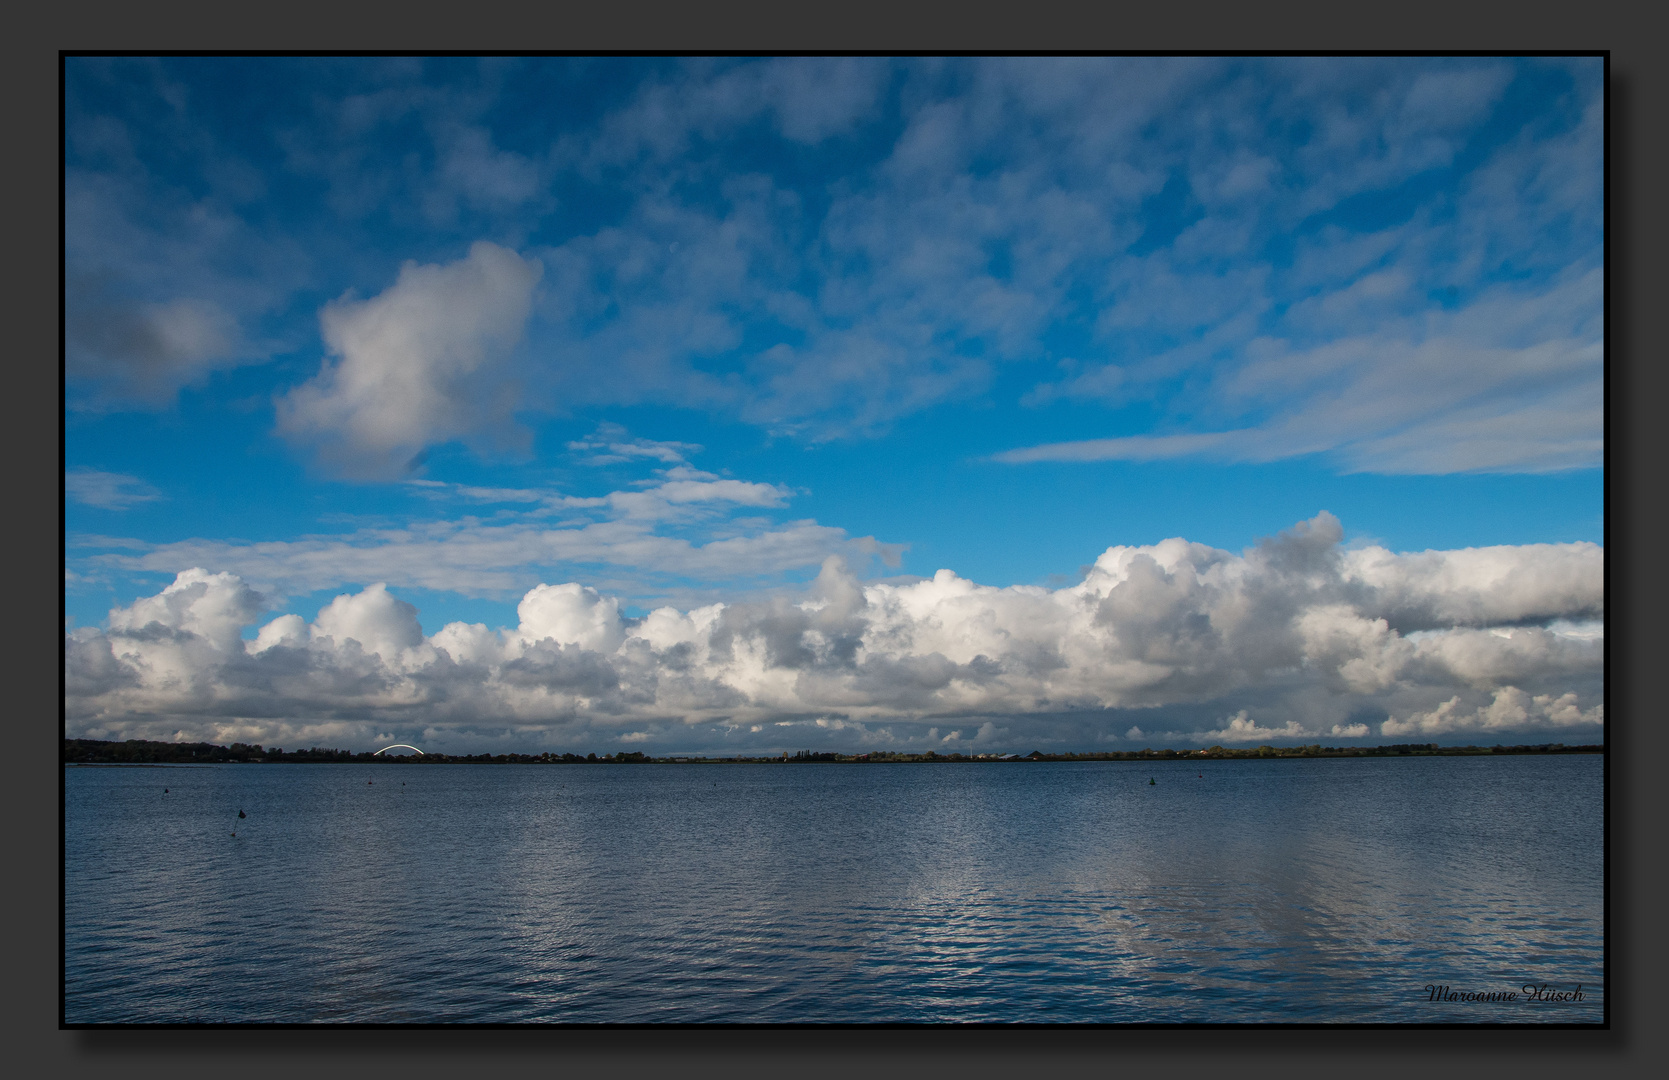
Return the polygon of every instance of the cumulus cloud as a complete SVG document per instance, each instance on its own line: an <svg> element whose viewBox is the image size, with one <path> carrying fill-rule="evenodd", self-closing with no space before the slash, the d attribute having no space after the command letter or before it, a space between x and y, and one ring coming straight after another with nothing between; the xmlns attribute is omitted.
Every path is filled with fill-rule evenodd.
<svg viewBox="0 0 1669 1080"><path fill-rule="evenodd" d="M537 642L549 639L560 645L574 645L598 653L613 653L625 637L618 602L613 598L602 598L595 590L573 583L558 585L539 585L524 597L517 609L519 619L518 636L524 642Z"/></svg>
<svg viewBox="0 0 1669 1080"><path fill-rule="evenodd" d="M356 595L341 594L320 611L311 629L311 636L333 642L357 642L363 651L375 654L387 661L397 660L403 651L416 647L424 641L415 606L389 595L385 583L375 583Z"/></svg>
<svg viewBox="0 0 1669 1080"><path fill-rule="evenodd" d="M1384 735L1435 735L1461 732L1544 731L1567 729L1598 729L1604 722L1604 707L1601 702L1583 710L1575 693L1532 695L1514 685L1494 690L1488 703L1469 710L1458 695L1430 710L1388 720L1381 726Z"/></svg>
<svg viewBox="0 0 1669 1080"><path fill-rule="evenodd" d="M556 740L650 732L652 738L729 741L800 724L864 745L903 745L923 739L992 742L998 721L1010 737L1220 743L1362 738L1374 714L1383 736L1602 728L1603 659L1603 550L1589 544L1401 554L1374 549L1343 550L1338 520L1325 513L1238 555L1175 538L1150 546L1108 548L1078 584L1063 589L983 586L945 570L913 583L862 582L834 557L806 590L626 617L617 599L581 583L540 584L522 597L515 628L454 623L425 639L412 608L379 585L335 598L309 625L292 613L270 621L247 643L237 636L261 608L259 598L234 575L190 569L159 594L112 612L107 629L77 629L66 636L67 710L75 730L137 730L156 723L198 726L298 716L336 723L398 723L434 731L496 723L527 736ZM1495 572L1451 577L1432 568L1480 559Z"/></svg>
<svg viewBox="0 0 1669 1080"><path fill-rule="evenodd" d="M1559 617L1594 620L1604 616L1603 549L1589 541L1566 544L1536 544L1394 554L1374 545L1344 553L1350 579L1374 598L1376 612L1404 631L1444 626L1479 626L1548 621Z"/></svg>
<svg viewBox="0 0 1669 1080"><path fill-rule="evenodd" d="M542 265L488 241L477 241L463 260L441 266L406 262L395 284L370 300L340 299L319 315L325 341L339 359L279 401L279 429L292 439L317 446L321 456L340 472L356 476L400 476L424 447L453 439L514 431L515 385L504 378L502 362L521 339Z"/></svg>
<svg viewBox="0 0 1669 1080"><path fill-rule="evenodd" d="M1192 733L1188 737L1197 743L1234 743L1263 742L1273 739L1296 739L1312 734L1292 719L1280 728L1262 727L1250 720L1246 710L1241 710L1223 729ZM1334 734L1339 734L1340 730L1336 726Z"/></svg>
<svg viewBox="0 0 1669 1080"><path fill-rule="evenodd" d="M235 575L227 573L212 573L196 568L178 573L176 580L155 596L140 599L128 607L112 610L108 623L112 632L133 636L174 631L202 640L217 648L226 648L265 606L264 598Z"/></svg>

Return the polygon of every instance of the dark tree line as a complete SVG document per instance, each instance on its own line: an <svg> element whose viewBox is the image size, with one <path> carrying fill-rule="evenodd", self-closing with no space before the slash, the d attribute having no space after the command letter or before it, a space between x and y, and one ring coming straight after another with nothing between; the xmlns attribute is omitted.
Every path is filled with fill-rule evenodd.
<svg viewBox="0 0 1669 1080"><path fill-rule="evenodd" d="M1603 753L1603 745L1567 746L1561 743L1481 747L1443 747L1436 743L1346 747L1300 746L1227 749L1217 745L1204 750L1145 749L1140 751L1008 755L875 752L860 755L804 751L773 756L739 756L712 758L690 756L652 757L640 751L600 755L571 753L446 755L437 754L395 756L316 747L293 751L235 742L230 747L201 742L176 743L135 740L121 742L78 739L63 740L63 764L348 763L402 765L461 763L490 764L845 763L928 763L1219 759L1412 756L1461 756L1494 754Z"/></svg>

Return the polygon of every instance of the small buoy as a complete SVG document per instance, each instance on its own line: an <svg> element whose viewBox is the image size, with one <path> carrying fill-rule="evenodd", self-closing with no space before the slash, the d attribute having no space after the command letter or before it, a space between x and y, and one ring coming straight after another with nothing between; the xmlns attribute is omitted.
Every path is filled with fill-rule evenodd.
<svg viewBox="0 0 1669 1080"><path fill-rule="evenodd" d="M1150 786L1152 786L1156 784L1156 783L1154 779L1150 778L1149 782Z"/></svg>
<svg viewBox="0 0 1669 1080"><path fill-rule="evenodd" d="M164 792L164 794L169 793L169 789L165 787Z"/></svg>
<svg viewBox="0 0 1669 1080"><path fill-rule="evenodd" d="M240 809L237 816L241 819L245 818L246 816L245 812L241 809Z"/></svg>

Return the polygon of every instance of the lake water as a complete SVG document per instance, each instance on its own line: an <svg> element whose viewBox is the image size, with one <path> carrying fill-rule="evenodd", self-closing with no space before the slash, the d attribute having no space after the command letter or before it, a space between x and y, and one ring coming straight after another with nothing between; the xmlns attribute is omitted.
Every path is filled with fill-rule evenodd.
<svg viewBox="0 0 1669 1080"><path fill-rule="evenodd" d="M233 765L198 768L65 768L64 986L66 1022L535 1022L1373 1022L1598 1023L1604 1020L1602 758L1576 756L965 765ZM1517 992L1518 1001L1432 1001L1429 985L1474 994ZM1525 985L1548 986L1542 1000L1525 1000ZM1582 1000L1545 1000L1580 985Z"/></svg>

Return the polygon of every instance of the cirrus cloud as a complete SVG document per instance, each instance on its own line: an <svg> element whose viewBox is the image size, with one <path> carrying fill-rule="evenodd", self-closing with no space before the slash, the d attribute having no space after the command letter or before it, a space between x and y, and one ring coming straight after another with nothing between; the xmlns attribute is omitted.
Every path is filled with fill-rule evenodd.
<svg viewBox="0 0 1669 1080"><path fill-rule="evenodd" d="M85 505L108 510L125 510L137 505L162 499L162 495L150 484L135 476L85 468L68 470L64 477L65 494L70 498Z"/></svg>

